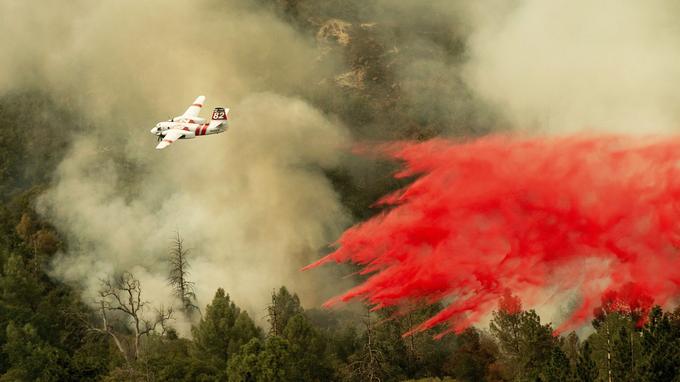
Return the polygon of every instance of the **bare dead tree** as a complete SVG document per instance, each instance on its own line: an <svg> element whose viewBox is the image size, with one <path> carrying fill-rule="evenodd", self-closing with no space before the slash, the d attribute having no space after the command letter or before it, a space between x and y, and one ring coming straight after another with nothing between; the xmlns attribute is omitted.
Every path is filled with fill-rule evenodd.
<svg viewBox="0 0 680 382"><path fill-rule="evenodd" d="M416 336L423 335L419 333L412 333L407 337L408 345L408 356L410 364L414 364L418 362L420 358L420 355L416 345ZM412 330L415 326L415 321L414 323L413 316L415 307L411 306L407 313L407 320L408 330Z"/></svg>
<svg viewBox="0 0 680 382"><path fill-rule="evenodd" d="M109 335L112 339L128 365L138 359L140 355L140 341L142 337L156 331L156 328L160 325L162 329L161 336L165 331L167 321L171 319L173 313L172 309L161 308L155 311L155 317L151 319L144 318L149 303L143 300L140 283L130 272L125 272L111 280L103 280L97 303L98 307L97 314L99 316L97 320L87 320L86 323L90 331ZM132 329L132 334L125 333L125 328Z"/></svg>
<svg viewBox="0 0 680 382"><path fill-rule="evenodd" d="M157 323L160 327L159 335L164 338L168 332L168 321L172 319L172 315L173 311L171 307L166 310L162 304L159 309L155 309Z"/></svg>
<svg viewBox="0 0 680 382"><path fill-rule="evenodd" d="M384 355L377 345L372 321L370 315L370 310L368 310L364 322L366 329L365 335L366 339L363 350L354 361L349 364L351 378L364 381L375 382L381 382L383 373Z"/></svg>
<svg viewBox="0 0 680 382"><path fill-rule="evenodd" d="M89 332L94 332L110 336L117 348L123 356L127 364L129 364L131 360L129 356L129 349L125 345L124 338L117 334L109 320L105 306L103 301L100 300L98 308L96 312L98 316L94 321L82 313L78 314L78 318L85 324Z"/></svg>
<svg viewBox="0 0 680 382"><path fill-rule="evenodd" d="M195 304L196 298L194 290L194 282L189 281L189 265L187 257L189 251L184 246L183 240L177 231L170 255L169 264L170 262L170 271L168 279L169 285L173 288L174 294L182 303L182 312L189 315L196 311L200 311L197 305Z"/></svg>

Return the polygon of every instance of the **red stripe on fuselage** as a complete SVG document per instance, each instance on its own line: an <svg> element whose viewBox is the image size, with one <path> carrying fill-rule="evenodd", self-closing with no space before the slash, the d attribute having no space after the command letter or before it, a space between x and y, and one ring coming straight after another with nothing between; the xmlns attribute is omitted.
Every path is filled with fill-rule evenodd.
<svg viewBox="0 0 680 382"><path fill-rule="evenodd" d="M205 124L202 130L201 135L205 135L208 127L207 123L206 126Z"/></svg>
<svg viewBox="0 0 680 382"><path fill-rule="evenodd" d="M204 105L200 104L193 104L190 106L194 106L201 107Z"/></svg>

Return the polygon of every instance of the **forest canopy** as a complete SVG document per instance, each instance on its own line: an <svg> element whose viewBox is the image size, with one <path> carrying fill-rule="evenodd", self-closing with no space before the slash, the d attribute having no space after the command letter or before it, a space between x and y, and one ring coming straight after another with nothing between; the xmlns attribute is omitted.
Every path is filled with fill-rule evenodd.
<svg viewBox="0 0 680 382"><path fill-rule="evenodd" d="M415 177L393 178L399 164L369 155L354 155L358 143L449 138L463 141L499 132L559 134L590 125L598 132L669 134L678 124L678 52L676 4L596 6L584 0L570 6L526 0L505 5L489 2L432 1L427 6L418 1L205 0L193 4L161 0L32 5L12 0L0 4L0 125L0 381L672 381L680 379L680 310L646 301L643 310L612 298L601 300L589 324L575 332L555 333L565 313L542 314L509 290L495 304L488 322L440 337L444 327L410 331L446 307L419 301L375 310L366 300L324 309L322 303L366 279L352 264L303 272L299 269L323 257L346 228L382 213L375 202L413 182ZM232 129L221 136L177 143L161 154L153 150L156 138L147 133L154 123L186 108L186 102L203 93L232 107ZM569 308L575 301L552 301L556 308Z"/></svg>

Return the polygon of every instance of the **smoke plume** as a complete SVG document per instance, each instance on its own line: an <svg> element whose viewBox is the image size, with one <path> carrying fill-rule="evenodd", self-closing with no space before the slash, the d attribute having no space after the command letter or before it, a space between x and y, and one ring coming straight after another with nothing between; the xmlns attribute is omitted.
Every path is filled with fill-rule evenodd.
<svg viewBox="0 0 680 382"><path fill-rule="evenodd" d="M469 57L462 76L476 94L493 105L514 126L521 129L546 133L566 133L589 131L647 134L678 131L680 116L677 106L680 102L680 91L676 85L680 79L680 32L675 16L679 10L677 2L660 0L647 2L625 1L553 1L528 0L513 2L477 2L468 8L475 25L468 39Z"/></svg>
<svg viewBox="0 0 680 382"><path fill-rule="evenodd" d="M337 286L319 287L321 275L300 275L296 269L307 263L350 222L324 171L338 166L348 134L338 119L327 116L303 99L307 82L314 82L328 65L313 65L318 54L314 40L302 35L256 2L172 1L127 1L49 3L36 7L20 1L7 1L0 4L0 33L13 38L0 41L0 91L9 92L37 86L80 113L87 129L63 126L63 134L71 137L72 143L54 175L52 185L41 198L37 208L65 237L69 248L52 261L52 275L84 287L84 298L89 302L98 288L100 279L127 269L140 279L144 297L156 304L173 304L167 281L167 257L177 230L190 250L190 279L195 282L199 305L205 307L218 287L223 287L258 321L272 290L284 284L299 293L308 304L318 303L332 294ZM155 139L148 131L157 122L181 114L198 94L209 96L204 116L216 105L231 107L231 129L221 135L177 143L163 152L154 151Z"/></svg>
<svg viewBox="0 0 680 382"><path fill-rule="evenodd" d="M673 133L679 121L680 39L674 18L678 6L672 1L485 1L394 1L270 2L258 0L143 1L118 0L31 3L19 0L0 1L0 94L7 95L33 88L50 95L60 108L79 116L58 127L62 136L72 140L37 208L67 239L69 249L52 261L53 276L85 286L86 300L96 291L99 278L126 269L139 276L148 300L170 304L165 259L176 230L191 248L192 278L196 283L200 306L208 302L216 287L224 287L257 318L272 288L284 283L300 293L305 302L314 304L341 290L347 282L320 272L297 273L295 269L316 259L318 249L337 237L350 220L340 200L357 200L394 189L396 183L385 180L384 166L344 158L343 149L354 136L382 139L443 136L478 136L501 129L557 134L588 130L622 133ZM231 129L224 135L178 143L161 153L153 150L154 138L147 132L156 122L180 114L199 93L208 96L208 106L231 106ZM348 172L355 195L337 195L324 173L339 166ZM582 169L583 174L606 175L601 168ZM544 150L560 150L557 141L549 141ZM335 35L319 40L324 25ZM41 144L41 136L31 137L29 148ZM286 4L287 13L276 12L276 4ZM617 144L631 148L625 139Z"/></svg>

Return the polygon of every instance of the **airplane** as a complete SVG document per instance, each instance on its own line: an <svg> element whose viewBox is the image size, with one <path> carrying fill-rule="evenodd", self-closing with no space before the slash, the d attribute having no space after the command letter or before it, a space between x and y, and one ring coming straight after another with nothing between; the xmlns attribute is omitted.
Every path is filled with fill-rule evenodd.
<svg viewBox="0 0 680 382"><path fill-rule="evenodd" d="M196 137L221 133L225 131L228 127L228 118L229 108L217 107L214 109L209 124L204 118L198 117L198 115L205 102L205 96L198 96L183 114L166 121L159 122L150 132L158 137L159 142L155 149L164 149L174 142L179 139L192 139Z"/></svg>

